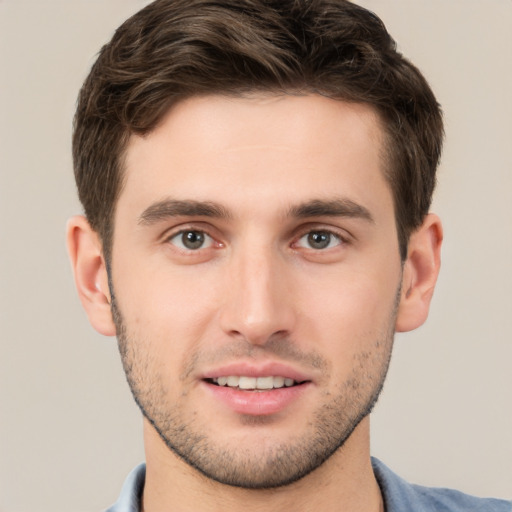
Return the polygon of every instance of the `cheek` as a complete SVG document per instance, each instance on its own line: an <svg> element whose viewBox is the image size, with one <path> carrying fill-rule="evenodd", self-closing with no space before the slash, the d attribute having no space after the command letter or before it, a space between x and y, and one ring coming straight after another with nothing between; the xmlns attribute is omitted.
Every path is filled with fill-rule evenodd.
<svg viewBox="0 0 512 512"><path fill-rule="evenodd" d="M208 324L215 313L216 299L212 279L205 275L200 276L190 267L184 271L176 272L163 269L153 270L147 264L143 271L124 276L120 279L113 280L118 304L130 332L152 344L160 344L159 351L176 351L184 343L197 338L200 331Z"/></svg>
<svg viewBox="0 0 512 512"><path fill-rule="evenodd" d="M352 273L345 275L341 272L321 282L316 280L303 287L311 292L302 294L301 305L303 324L308 331L308 335L322 342L327 350L335 350L341 358L346 358L372 348L376 341L388 337L394 325L394 311L399 282L399 274L390 279L379 279L375 274Z"/></svg>

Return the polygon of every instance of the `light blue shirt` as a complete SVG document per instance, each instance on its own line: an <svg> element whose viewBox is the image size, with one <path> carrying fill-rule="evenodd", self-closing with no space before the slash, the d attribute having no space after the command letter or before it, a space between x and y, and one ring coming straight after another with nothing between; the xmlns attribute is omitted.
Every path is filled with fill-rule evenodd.
<svg viewBox="0 0 512 512"><path fill-rule="evenodd" d="M512 501L490 498L478 498L450 489L425 487L408 483L394 473L377 459L372 458L372 465L383 496L386 512L512 512ZM145 464L141 464L134 469L127 478L117 502L105 512L140 512L140 507L145 478Z"/></svg>

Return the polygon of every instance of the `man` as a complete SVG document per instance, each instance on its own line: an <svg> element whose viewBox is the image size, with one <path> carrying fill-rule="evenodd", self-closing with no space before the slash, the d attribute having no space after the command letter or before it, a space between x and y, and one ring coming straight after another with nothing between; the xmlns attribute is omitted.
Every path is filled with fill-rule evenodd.
<svg viewBox="0 0 512 512"><path fill-rule="evenodd" d="M146 464L133 470L113 511L306 510L346 511L465 510L511 511L510 501L473 498L456 492L410 486L369 455L369 415L382 387L391 355L394 332L413 330L425 321L439 269L442 232L440 220L429 211L443 137L441 111L428 84L416 68L400 56L378 17L347 1L307 0L156 0L122 25L100 55L80 93L73 143L76 182L86 216L70 219L68 241L78 291L93 327L107 336L116 334L128 383L144 417Z"/></svg>

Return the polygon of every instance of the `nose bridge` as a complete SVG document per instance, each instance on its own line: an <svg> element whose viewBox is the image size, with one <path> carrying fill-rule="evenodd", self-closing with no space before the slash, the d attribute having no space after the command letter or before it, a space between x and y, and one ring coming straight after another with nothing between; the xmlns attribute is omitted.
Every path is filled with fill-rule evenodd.
<svg viewBox="0 0 512 512"><path fill-rule="evenodd" d="M287 287L282 258L279 252L269 241L262 240L258 242L254 240L247 240L234 250L232 255L231 268L228 284L231 288L228 301L224 305L222 315L223 329L231 335L241 336L252 344L263 344L275 334L285 335L292 329L293 317L289 294L285 292Z"/></svg>

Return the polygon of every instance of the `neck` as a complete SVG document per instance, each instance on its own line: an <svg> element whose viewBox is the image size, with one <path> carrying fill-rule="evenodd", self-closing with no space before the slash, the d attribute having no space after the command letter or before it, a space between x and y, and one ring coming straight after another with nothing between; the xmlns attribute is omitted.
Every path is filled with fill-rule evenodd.
<svg viewBox="0 0 512 512"><path fill-rule="evenodd" d="M286 511L303 512L317 509L323 512L380 512L384 510L380 490L372 470L369 451L369 418L367 417L359 424L343 447L336 452L321 466L300 480L292 484L274 489L256 490L243 489L218 483L204 476L183 461L167 448L151 425L145 422L144 431L146 454L146 480L143 498L143 512L230 512L234 511L255 512L264 510L268 512Z"/></svg>

